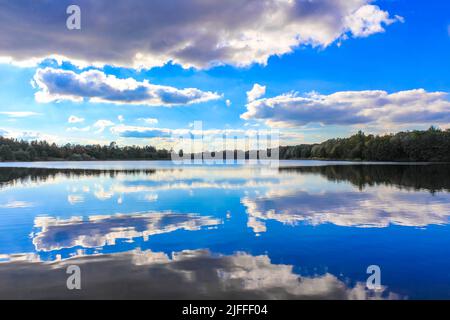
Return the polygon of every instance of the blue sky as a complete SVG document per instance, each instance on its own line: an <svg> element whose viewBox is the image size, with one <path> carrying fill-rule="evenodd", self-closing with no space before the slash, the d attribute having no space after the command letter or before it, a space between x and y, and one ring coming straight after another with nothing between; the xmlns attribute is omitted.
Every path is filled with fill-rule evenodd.
<svg viewBox="0 0 450 320"><path fill-rule="evenodd" d="M172 14L178 0L168 7L160 1L145 5L132 0L125 14L117 16L122 1L118 1L117 8L96 7L85 1L78 1L81 11L81 30L67 30L65 24L65 1L34 1L19 0L15 5L1 5L7 25L0 25L0 40L7 45L0 50L0 133L6 136L28 139L46 139L61 143L102 143L171 145L167 136L175 130L186 129L195 121L202 121L204 130L280 129L282 144L319 142L332 137L345 137L360 129L373 134L426 128L433 124L446 128L450 122L450 101L447 94L450 90L450 3L444 0L420 1L393 0L389 1L354 0L350 1L293 1L295 8L284 9L284 0L271 0L273 6L263 7L255 1L236 1L234 9L221 2L207 8L195 0L180 13ZM247 94L256 84L265 89L251 101ZM268 23L264 27L242 22L245 13L251 19ZM117 20L112 31L100 24L101 19ZM142 16L134 10L133 3L143 12ZM34 22L32 37L27 36ZM145 17L146 10L153 13L151 17ZM144 57L138 61L136 53ZM234 14L237 7L242 13Z"/></svg>

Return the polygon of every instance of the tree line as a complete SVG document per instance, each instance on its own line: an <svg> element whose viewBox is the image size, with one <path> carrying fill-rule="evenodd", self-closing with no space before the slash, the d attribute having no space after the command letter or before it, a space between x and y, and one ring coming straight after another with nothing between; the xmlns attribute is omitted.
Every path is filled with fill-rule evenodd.
<svg viewBox="0 0 450 320"><path fill-rule="evenodd" d="M348 138L331 139L318 144L304 144L293 146L280 146L279 151L279 156L281 160L294 159L353 160L360 161L423 161L450 162L450 129L441 130L432 126L430 129L422 131L417 130L385 135L367 135L360 131ZM113 141L109 146L93 145L80 145L68 144L61 146L43 141L35 141L29 142L21 140L0 137L0 161L38 161L61 160L81 161L100 160L171 160L171 150L161 149L159 150L152 146L127 146L119 147ZM236 158L237 151L233 151Z"/></svg>
<svg viewBox="0 0 450 320"><path fill-rule="evenodd" d="M164 149L158 150L152 146L129 146L119 147L113 141L109 146L93 145L81 145L67 144L63 146L59 146L54 143L51 144L46 141L35 141L29 142L21 140L11 139L0 137L0 161L40 161L61 160L80 161L103 160L168 160L171 158L169 150Z"/></svg>
<svg viewBox="0 0 450 320"><path fill-rule="evenodd" d="M319 144L304 144L295 146L279 147L280 159L316 159L339 160L376 161L412 161L416 162L425 161L446 162L450 162L450 129L445 130L441 130L432 126L430 129L422 131L417 130L379 136L377 135L367 135L360 131L356 134L348 138L331 139Z"/></svg>

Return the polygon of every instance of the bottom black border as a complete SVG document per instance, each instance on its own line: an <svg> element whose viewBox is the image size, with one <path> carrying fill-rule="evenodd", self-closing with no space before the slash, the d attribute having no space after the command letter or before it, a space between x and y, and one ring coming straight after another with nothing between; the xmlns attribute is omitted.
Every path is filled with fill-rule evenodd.
<svg viewBox="0 0 450 320"><path fill-rule="evenodd" d="M99 300L81 301L51 301L47 300L37 301L25 300L21 301L0 301L1 313L9 311L15 314L25 314L29 312L33 316L39 315L48 317L54 316L60 318L82 316L96 316L104 318L107 314L126 319L137 314L146 319L295 319L309 318L324 315L333 317L342 316L346 318L364 319L368 317L387 318L392 316L393 312L399 313L402 317L423 315L428 317L439 314L446 314L450 305L450 301L341 301L280 301L276 300L264 301L213 301L209 300L205 301L194 300L190 301L170 300L110 301ZM213 317L209 314L195 314L195 307L203 307L203 311L211 307L216 309ZM256 309L261 310L261 306L266 306L265 311L257 314ZM183 313L188 307L193 313L187 314ZM230 306L235 311L234 315L229 313ZM61 307L63 311L58 313L55 309ZM259 308L249 306L259 306Z"/></svg>

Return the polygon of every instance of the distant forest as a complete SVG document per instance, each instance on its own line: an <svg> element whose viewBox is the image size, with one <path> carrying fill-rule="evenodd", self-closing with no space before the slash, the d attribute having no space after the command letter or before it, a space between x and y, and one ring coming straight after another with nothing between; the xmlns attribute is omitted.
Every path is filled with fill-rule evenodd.
<svg viewBox="0 0 450 320"><path fill-rule="evenodd" d="M307 144L295 146L280 147L280 159L312 159L345 160L380 161L413 161L418 162L423 161L450 162L450 129L444 130L432 127L425 131L416 131L400 132L396 134L382 135L384 136L367 135L360 131L356 134L348 138L339 139L331 139L319 144Z"/></svg>
<svg viewBox="0 0 450 320"><path fill-rule="evenodd" d="M280 146L279 155L282 160L291 159L355 160L360 161L421 161L450 162L450 129L442 130L432 127L425 131L411 131L379 136L365 134L361 131L348 138L331 139L319 144L305 144L294 146ZM86 146L69 144L60 146L43 141L34 141L30 142L0 137L0 161L39 161L62 160L80 161L101 160L170 160L172 151L164 149L159 150L152 146L129 146L119 147L113 141L109 146L91 145Z"/></svg>

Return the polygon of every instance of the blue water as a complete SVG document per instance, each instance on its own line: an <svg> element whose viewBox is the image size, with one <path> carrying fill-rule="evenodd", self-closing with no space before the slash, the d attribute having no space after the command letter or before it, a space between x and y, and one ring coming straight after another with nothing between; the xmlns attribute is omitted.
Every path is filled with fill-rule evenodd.
<svg viewBox="0 0 450 320"><path fill-rule="evenodd" d="M179 262L176 257L188 253L193 262L206 255L222 266L207 266L219 278L220 288L201 275L207 271L190 266L196 277L189 280L190 285L211 282L209 289L229 297L231 285L234 292L277 292L267 298L339 298L450 299L450 195L448 185L448 166L437 166L433 171L437 178L433 180L424 165L409 166L382 164L348 164L344 170L337 162L281 162L292 169L281 170L246 166L172 166L169 162L35 163L31 167L117 170L112 172L90 170L72 174L68 171L23 172L4 179L0 187L0 280L3 266L19 262L29 264L29 273L35 266L107 256L113 261L131 256L130 264L147 267L156 263L172 271ZM366 287L367 269L371 265L378 265L381 271L381 288L373 292ZM3 168L0 172L8 175L14 168ZM0 291L7 290L0 282ZM123 171L137 168L143 171ZM145 258L147 263L136 263ZM291 168L306 165L303 169ZM30 288L18 288L24 292ZM297 284L295 279L304 279Z"/></svg>

